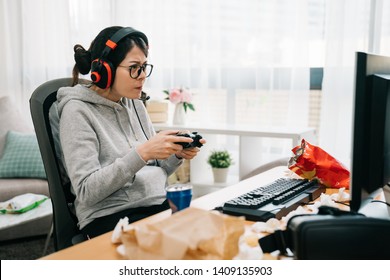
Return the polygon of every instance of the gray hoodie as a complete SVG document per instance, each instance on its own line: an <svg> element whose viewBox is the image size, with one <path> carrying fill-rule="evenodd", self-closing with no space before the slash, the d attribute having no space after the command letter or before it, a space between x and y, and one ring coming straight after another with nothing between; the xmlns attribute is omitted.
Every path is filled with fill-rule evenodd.
<svg viewBox="0 0 390 280"><path fill-rule="evenodd" d="M108 100L85 86L77 85L73 87L59 88L57 96L60 121L60 140L66 169L72 184L72 190L76 196L75 207L80 229L96 218L112 214L130 208L160 204L165 200L165 188L168 176L173 173L182 162L174 155L165 160L153 160L147 163L138 154L135 147L156 134L142 101L124 98L118 103Z"/></svg>

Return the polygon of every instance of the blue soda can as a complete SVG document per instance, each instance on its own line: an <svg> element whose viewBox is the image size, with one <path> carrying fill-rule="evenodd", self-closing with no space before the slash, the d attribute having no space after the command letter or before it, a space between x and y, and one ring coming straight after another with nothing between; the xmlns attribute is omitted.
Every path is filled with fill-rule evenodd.
<svg viewBox="0 0 390 280"><path fill-rule="evenodd" d="M167 195L166 195L170 206L172 211L172 213L182 210L189 207L192 197L192 186L188 184L174 184L167 187L166 188Z"/></svg>

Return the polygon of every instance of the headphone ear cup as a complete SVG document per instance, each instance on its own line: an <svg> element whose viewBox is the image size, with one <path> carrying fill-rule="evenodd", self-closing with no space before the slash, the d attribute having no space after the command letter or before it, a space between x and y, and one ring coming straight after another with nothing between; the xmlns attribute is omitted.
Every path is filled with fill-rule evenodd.
<svg viewBox="0 0 390 280"><path fill-rule="evenodd" d="M115 72L114 68L110 62L110 61L100 59L96 59L92 62L91 69L91 79L95 85L99 87L99 88L106 89L110 87L112 82L114 79Z"/></svg>

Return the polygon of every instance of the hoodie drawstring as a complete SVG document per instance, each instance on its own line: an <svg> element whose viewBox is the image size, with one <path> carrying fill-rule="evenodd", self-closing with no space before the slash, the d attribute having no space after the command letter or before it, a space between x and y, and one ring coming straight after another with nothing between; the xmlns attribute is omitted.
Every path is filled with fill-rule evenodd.
<svg viewBox="0 0 390 280"><path fill-rule="evenodd" d="M126 132L122 124L121 119L119 115L119 109L117 108L113 108L114 111L117 119L118 121L119 126L122 132L125 136L129 145L130 149L133 146L130 140L130 137L128 137ZM136 140L137 142L138 140L138 139L134 132L134 130L130 122L130 127L131 131L133 134ZM127 115L129 118L128 112Z"/></svg>

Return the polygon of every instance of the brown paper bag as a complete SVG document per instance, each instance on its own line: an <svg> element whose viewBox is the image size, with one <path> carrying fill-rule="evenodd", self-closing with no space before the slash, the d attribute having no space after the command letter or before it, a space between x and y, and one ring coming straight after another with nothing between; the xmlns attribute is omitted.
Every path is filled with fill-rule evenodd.
<svg viewBox="0 0 390 280"><path fill-rule="evenodd" d="M240 217L234 217L195 208L188 208L174 214L168 218L158 222L133 227L128 231L122 232L121 237L122 242L125 248L126 257L129 259L231 259L237 254L239 249L238 244L239 237L244 233L244 218Z"/></svg>

